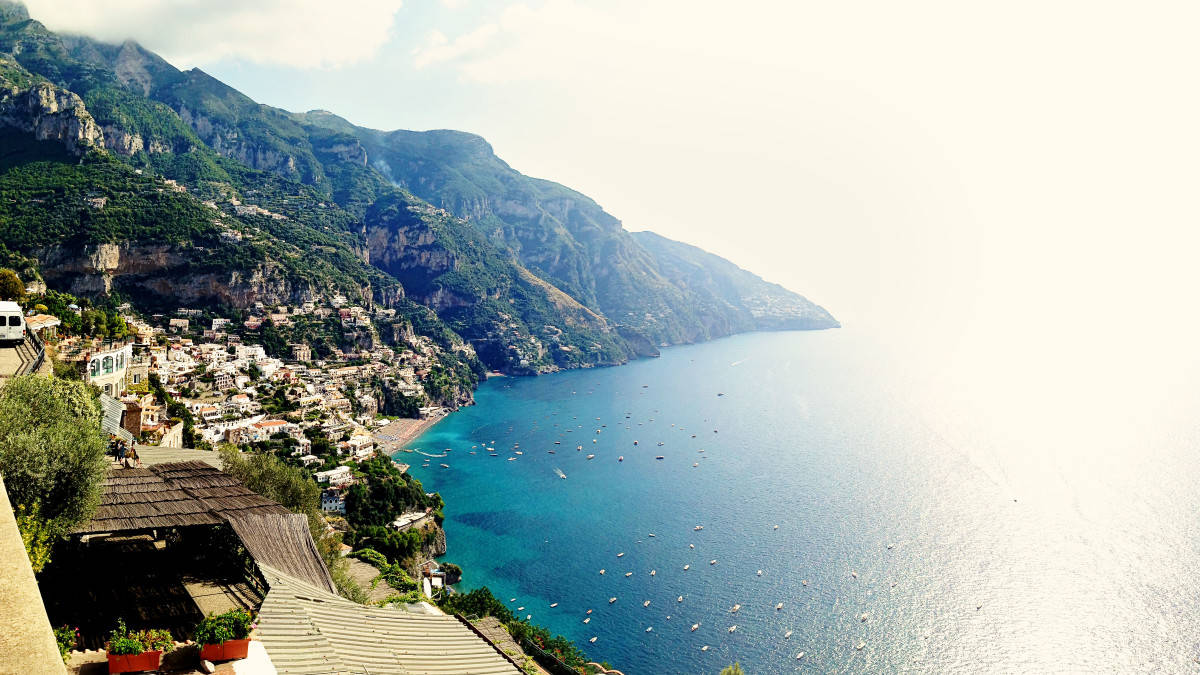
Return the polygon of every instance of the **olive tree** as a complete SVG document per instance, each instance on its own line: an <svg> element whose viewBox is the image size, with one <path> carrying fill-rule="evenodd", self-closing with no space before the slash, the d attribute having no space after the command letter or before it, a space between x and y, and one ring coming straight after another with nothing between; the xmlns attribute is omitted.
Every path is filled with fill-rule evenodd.
<svg viewBox="0 0 1200 675"><path fill-rule="evenodd" d="M12 378L0 391L0 471L14 509L29 515L27 529L36 525L40 531L62 534L90 518L99 502L102 485L107 469L106 444L100 428L101 411L92 389L83 383L31 375Z"/></svg>

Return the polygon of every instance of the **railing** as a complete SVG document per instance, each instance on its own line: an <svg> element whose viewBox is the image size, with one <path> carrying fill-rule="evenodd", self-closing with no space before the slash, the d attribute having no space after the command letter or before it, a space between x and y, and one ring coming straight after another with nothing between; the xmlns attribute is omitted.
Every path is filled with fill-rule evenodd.
<svg viewBox="0 0 1200 675"><path fill-rule="evenodd" d="M557 657L541 648L534 642L527 638L522 638L519 643L525 653L533 657L535 661L552 675L579 675L579 671L571 667Z"/></svg>
<svg viewBox="0 0 1200 675"><path fill-rule="evenodd" d="M36 372L40 369L44 361L45 351L42 341L35 332L26 330L26 346L32 353L32 357L28 360L22 357L22 364L17 371L18 376Z"/></svg>

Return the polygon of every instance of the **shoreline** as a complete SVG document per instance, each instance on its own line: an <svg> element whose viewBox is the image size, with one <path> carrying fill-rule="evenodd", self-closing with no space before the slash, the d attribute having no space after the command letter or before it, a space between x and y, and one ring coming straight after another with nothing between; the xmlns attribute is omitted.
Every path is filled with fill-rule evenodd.
<svg viewBox="0 0 1200 675"><path fill-rule="evenodd" d="M442 420L448 417L452 413L446 413L437 416L423 419L403 418L395 420L373 432L372 436L381 447L381 451L389 457L403 451L412 449L406 447Z"/></svg>

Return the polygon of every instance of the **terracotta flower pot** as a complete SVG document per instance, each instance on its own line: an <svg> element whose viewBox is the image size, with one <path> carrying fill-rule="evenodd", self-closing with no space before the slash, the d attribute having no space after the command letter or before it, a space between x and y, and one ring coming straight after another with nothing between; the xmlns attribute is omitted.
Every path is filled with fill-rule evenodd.
<svg viewBox="0 0 1200 675"><path fill-rule="evenodd" d="M200 653L203 660L216 661L238 659L243 659L247 657L250 638L242 639L229 640L219 644L203 644Z"/></svg>
<svg viewBox="0 0 1200 675"><path fill-rule="evenodd" d="M112 675L119 673L134 672L160 669L162 651L147 651L134 655L121 655L107 654L108 666L108 672Z"/></svg>

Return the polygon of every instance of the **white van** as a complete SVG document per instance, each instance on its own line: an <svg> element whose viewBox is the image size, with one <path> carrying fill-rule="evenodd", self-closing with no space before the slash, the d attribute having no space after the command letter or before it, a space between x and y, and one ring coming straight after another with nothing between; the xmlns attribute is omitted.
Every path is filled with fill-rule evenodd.
<svg viewBox="0 0 1200 675"><path fill-rule="evenodd" d="M16 302L8 301L0 301L0 341L10 343L23 341L25 337L26 326L21 308Z"/></svg>

